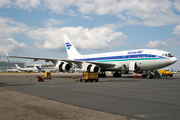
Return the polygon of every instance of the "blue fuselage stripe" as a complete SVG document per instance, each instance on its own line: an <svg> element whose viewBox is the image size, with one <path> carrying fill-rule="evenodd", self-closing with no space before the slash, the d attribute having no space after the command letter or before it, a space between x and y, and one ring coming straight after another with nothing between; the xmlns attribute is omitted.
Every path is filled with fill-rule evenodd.
<svg viewBox="0 0 180 120"><path fill-rule="evenodd" d="M90 61L105 62L109 62L124 61L139 60L153 60L164 59L168 59L165 57L160 56L156 55L144 54L137 54L135 55L131 55L117 56L100 57L94 58L90 58L76 59L75 60L86 61Z"/></svg>

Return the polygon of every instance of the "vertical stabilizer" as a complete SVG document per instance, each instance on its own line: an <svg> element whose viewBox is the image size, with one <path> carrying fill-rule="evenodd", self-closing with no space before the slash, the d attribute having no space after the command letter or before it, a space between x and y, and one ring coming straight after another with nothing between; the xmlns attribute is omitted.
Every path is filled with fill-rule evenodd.
<svg viewBox="0 0 180 120"><path fill-rule="evenodd" d="M67 35L62 36L64 37L64 41L66 49L68 56L69 59L74 59L82 56L77 50L71 42L67 36Z"/></svg>
<svg viewBox="0 0 180 120"><path fill-rule="evenodd" d="M17 63L16 65L15 63L16 69L19 69L20 68Z"/></svg>

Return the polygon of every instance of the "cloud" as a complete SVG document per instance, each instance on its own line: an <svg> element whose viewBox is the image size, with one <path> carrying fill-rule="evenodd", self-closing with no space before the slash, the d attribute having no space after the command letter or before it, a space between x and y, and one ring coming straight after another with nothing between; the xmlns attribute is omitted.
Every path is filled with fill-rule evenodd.
<svg viewBox="0 0 180 120"><path fill-rule="evenodd" d="M15 40L12 38L8 38L4 39L0 38L0 44L1 42L0 47L0 48L4 48L3 49L7 51L5 52L12 53L22 53L22 51L26 51L26 53L29 47L24 43L19 43ZM1 49L0 53L3 54L1 53L5 54L4 53Z"/></svg>
<svg viewBox="0 0 180 120"><path fill-rule="evenodd" d="M173 3L173 4L176 10L177 9L179 12L180 10L180 1L179 0L175 0Z"/></svg>
<svg viewBox="0 0 180 120"><path fill-rule="evenodd" d="M67 34L71 40L78 49L106 49L110 48L114 46L124 45L125 44L125 40L128 37L121 32L116 32L113 30L109 28L105 27L101 27L90 29L79 26L80 27L72 27L54 28L42 28L34 30L28 32L27 35L31 38L38 40L38 41L34 43L35 46L41 48L52 50L58 50L63 48L64 50L64 43L62 35Z"/></svg>
<svg viewBox="0 0 180 120"><path fill-rule="evenodd" d="M115 23L105 24L102 26L107 27L114 29L122 27L125 25L142 25L142 22L136 21L138 20L133 19L130 17L131 18L127 18L126 21L120 21Z"/></svg>
<svg viewBox="0 0 180 120"><path fill-rule="evenodd" d="M12 19L8 18L4 18L0 16L0 34L1 32L0 37L9 37L15 34L19 34L23 33L29 29L27 25L23 23L13 21Z"/></svg>
<svg viewBox="0 0 180 120"><path fill-rule="evenodd" d="M1 23L0 30L1 34L0 35L0 39L3 40L2 43L7 41L14 41L11 43L15 44L15 42L17 47L18 47L18 43L12 38L4 39L7 37L13 36L16 34L23 34L35 40L34 45L35 46L39 48L42 48L50 50L59 50L63 48L64 50L64 46L63 35L66 34L72 39L72 41L78 49L106 49L110 48L114 46L124 45L125 43L125 39L128 37L121 32L116 32L112 29L107 27L96 27L91 29L80 27L82 26L76 27L66 27L58 28L52 27L53 25L62 24L63 24L64 21L63 21L56 19L51 18L46 21L46 26L47 24L48 28L41 28L37 29L29 28L26 24L18 22L16 22L9 18L6 18L0 17L0 25ZM9 51L10 51L14 50L9 47ZM4 46L6 46L2 44L2 48ZM20 46L19 46L19 47L23 48ZM22 45L24 44L19 44Z"/></svg>
<svg viewBox="0 0 180 120"><path fill-rule="evenodd" d="M86 15L82 15L82 17L86 19L93 20L93 18L90 18L90 17Z"/></svg>
<svg viewBox="0 0 180 120"><path fill-rule="evenodd" d="M7 8L8 8L12 7L17 8L28 10L30 11L35 8L38 9L38 8L41 4L41 0L1 0L0 3L0 8L4 7Z"/></svg>
<svg viewBox="0 0 180 120"><path fill-rule="evenodd" d="M15 3L15 5L19 8L23 9L27 9L27 10L31 11L31 9L36 8L37 9L41 3L40 0L16 0Z"/></svg>
<svg viewBox="0 0 180 120"><path fill-rule="evenodd" d="M11 0L1 0L0 3L0 8L5 7L6 8L10 7L11 2L12 4Z"/></svg>
<svg viewBox="0 0 180 120"><path fill-rule="evenodd" d="M49 10L57 14L66 14L72 16L76 16L80 14L85 17L83 18L89 19L88 15L110 15L115 16L120 19L117 23L121 24L117 26L128 25L140 25L138 24L145 25L154 27L156 26L160 26L172 24L180 24L180 15L175 12L174 10L180 11L180 4L179 0L173 0L175 1L167 0L157 0L159 1L153 0L118 0L120 1L114 0L104 0L103 2L100 0L91 0L93 1L85 0L81 1L71 0L43 0L45 1L39 0L17 0L13 1L7 0L2 0L0 3L0 7L7 6L11 6L16 8L25 9L30 11L33 9L38 9ZM126 18L130 18L131 16L131 20Z"/></svg>
<svg viewBox="0 0 180 120"><path fill-rule="evenodd" d="M171 33L173 34L180 37L180 25L176 26L175 28L172 29L175 31Z"/></svg>
<svg viewBox="0 0 180 120"><path fill-rule="evenodd" d="M160 26L170 24L180 23L179 18L180 20L180 16L174 13L172 8L176 5L175 2L170 1L166 0L152 1L154 0L149 1L145 0L122 0L118 1L114 0L106 0L102 2L101 2L97 0L95 1L89 2L85 1L80 4L76 3L79 8L78 10L83 14L89 14L108 15L114 15L121 19L127 26L127 19L125 19L129 16L133 17L132 21L137 20L140 22L136 22L137 24L141 23L142 25L155 26ZM177 0L176 3L179 3ZM129 23L130 25L131 23L131 22ZM87 5L87 9L86 7Z"/></svg>
<svg viewBox="0 0 180 120"><path fill-rule="evenodd" d="M28 26L26 24L18 22L16 22L9 18L4 18L0 16L0 43L1 43L0 45L0 49L3 48L9 53L16 52L21 52L22 54L22 51L28 52L28 49L26 48L30 48L24 43L19 43L13 38L12 37L16 34L22 34L29 30ZM1 51L0 51L1 54L3 52Z"/></svg>
<svg viewBox="0 0 180 120"><path fill-rule="evenodd" d="M150 41L146 46L145 44L146 47L151 48L158 48L156 49L161 48L166 48L168 45L163 41Z"/></svg>
<svg viewBox="0 0 180 120"><path fill-rule="evenodd" d="M44 22L47 27L50 27L55 25L64 24L66 22L59 19L50 18L49 20L48 18L48 20Z"/></svg>
<svg viewBox="0 0 180 120"><path fill-rule="evenodd" d="M70 6L74 6L74 4L78 1L72 0L65 0L67 1L61 0L45 0L44 3L44 7L49 9L54 12L58 14L67 14L71 16L76 16L75 11L71 9L69 9Z"/></svg>

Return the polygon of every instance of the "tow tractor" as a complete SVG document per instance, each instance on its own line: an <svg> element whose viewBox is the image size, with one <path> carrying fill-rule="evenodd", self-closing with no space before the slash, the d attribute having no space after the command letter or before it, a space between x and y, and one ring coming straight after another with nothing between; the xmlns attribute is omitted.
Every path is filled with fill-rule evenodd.
<svg viewBox="0 0 180 120"><path fill-rule="evenodd" d="M84 78L80 79L80 82L86 81L85 82L91 81L92 82L95 80L97 83L99 81L98 74L97 72L83 72L83 77Z"/></svg>
<svg viewBox="0 0 180 120"><path fill-rule="evenodd" d="M51 72L45 72L44 80L45 79L51 79Z"/></svg>
<svg viewBox="0 0 180 120"><path fill-rule="evenodd" d="M161 76L167 77L168 76L173 77L173 73L171 71L167 70L159 70L159 72L163 75Z"/></svg>

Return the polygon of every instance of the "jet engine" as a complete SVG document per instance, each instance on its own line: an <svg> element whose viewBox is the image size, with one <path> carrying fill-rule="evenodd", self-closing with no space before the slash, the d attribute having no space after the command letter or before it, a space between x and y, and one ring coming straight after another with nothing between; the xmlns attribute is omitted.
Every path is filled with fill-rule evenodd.
<svg viewBox="0 0 180 120"><path fill-rule="evenodd" d="M101 68L98 66L94 64L86 63L85 63L82 68L81 71L84 72L100 72Z"/></svg>
<svg viewBox="0 0 180 120"><path fill-rule="evenodd" d="M67 62L62 61L58 61L56 64L55 69L62 72L65 72L70 70L72 66L72 64Z"/></svg>
<svg viewBox="0 0 180 120"><path fill-rule="evenodd" d="M121 64L117 64L114 68L116 70L121 70L122 69L122 65Z"/></svg>

